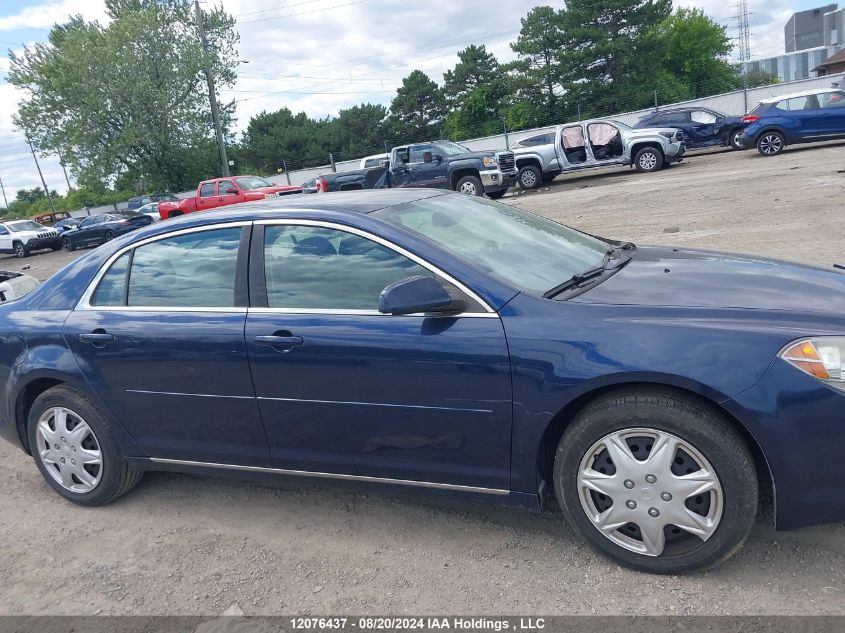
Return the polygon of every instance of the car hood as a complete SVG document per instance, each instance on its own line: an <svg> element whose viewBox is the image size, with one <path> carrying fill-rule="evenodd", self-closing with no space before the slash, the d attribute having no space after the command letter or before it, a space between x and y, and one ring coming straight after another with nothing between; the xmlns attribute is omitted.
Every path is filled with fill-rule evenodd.
<svg viewBox="0 0 845 633"><path fill-rule="evenodd" d="M244 192L246 194L270 194L279 192L294 191L301 190L302 188L297 186L279 185L278 186L262 187L260 188L250 189Z"/></svg>
<svg viewBox="0 0 845 633"><path fill-rule="evenodd" d="M831 314L840 319L845 313L845 274L836 270L792 263L760 257L702 250L647 246L637 247L634 259L609 279L570 301L582 303L776 310L804 313Z"/></svg>

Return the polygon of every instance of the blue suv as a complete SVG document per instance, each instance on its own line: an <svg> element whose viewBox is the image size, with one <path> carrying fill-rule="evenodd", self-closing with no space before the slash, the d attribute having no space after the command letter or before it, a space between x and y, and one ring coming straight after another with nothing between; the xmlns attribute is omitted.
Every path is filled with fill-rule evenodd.
<svg viewBox="0 0 845 633"><path fill-rule="evenodd" d="M740 117L731 116L705 108L688 107L662 110L657 110L640 119L633 127L637 128L660 127L681 129L687 148L701 148L717 146L727 146L736 149L741 149L736 140L737 136L742 130L742 122Z"/></svg>
<svg viewBox="0 0 845 633"><path fill-rule="evenodd" d="M845 138L845 91L837 89L822 89L812 91L780 96L762 100L754 110L742 119L744 127L737 140L745 148L756 147L762 156L773 156L781 153L786 145L838 139Z"/></svg>

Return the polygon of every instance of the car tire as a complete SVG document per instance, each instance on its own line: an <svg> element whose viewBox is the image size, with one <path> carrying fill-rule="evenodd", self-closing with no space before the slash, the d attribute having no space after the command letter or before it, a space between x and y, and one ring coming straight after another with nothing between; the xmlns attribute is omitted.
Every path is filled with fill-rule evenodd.
<svg viewBox="0 0 845 633"><path fill-rule="evenodd" d="M508 190L507 189L503 189L501 190L492 192L485 194L490 198L496 200L501 199L506 194Z"/></svg>
<svg viewBox="0 0 845 633"><path fill-rule="evenodd" d="M784 136L780 133L775 131L768 131L761 134L758 138L756 145L759 153L764 156L774 156L780 154L786 145Z"/></svg>
<svg viewBox="0 0 845 633"><path fill-rule="evenodd" d="M82 506L97 506L110 503L136 486L144 474L129 465L112 432L111 425L92 400L81 392L67 385L59 385L45 391L33 403L28 416L28 436L33 458L45 481L65 499ZM88 463L82 465L81 455Z"/></svg>
<svg viewBox="0 0 845 633"><path fill-rule="evenodd" d="M534 189L540 186L543 181L543 175L539 167L535 165L526 165L519 170L517 178L517 182L521 189L526 190Z"/></svg>
<svg viewBox="0 0 845 633"><path fill-rule="evenodd" d="M650 573L675 574L711 568L729 558L742 546L755 521L758 499L758 485L753 458L741 436L714 407L669 389L621 389L592 402L575 416L558 444L554 462L554 489L567 520L601 553L626 567ZM696 492L697 482L713 486L705 492ZM618 469L612 455L625 466ZM702 536L687 531L700 529Z"/></svg>
<svg viewBox="0 0 845 633"><path fill-rule="evenodd" d="M19 258L24 258L29 255L29 251L23 243L18 241L13 244L13 248L15 256Z"/></svg>
<svg viewBox="0 0 845 633"><path fill-rule="evenodd" d="M739 151L745 149L738 143L738 138L742 133L742 129L736 129L729 134L729 142L728 144L731 149Z"/></svg>
<svg viewBox="0 0 845 633"><path fill-rule="evenodd" d="M481 180L475 176L466 176L458 180L455 187L455 191L472 196L483 196L484 192Z"/></svg>
<svg viewBox="0 0 845 633"><path fill-rule="evenodd" d="M73 252L76 248L72 241L67 237L66 237L62 239L62 248L68 252Z"/></svg>
<svg viewBox="0 0 845 633"><path fill-rule="evenodd" d="M104 240L107 242L113 240L115 237L115 233L112 231L106 231L104 235Z"/></svg>
<svg viewBox="0 0 845 633"><path fill-rule="evenodd" d="M646 147L638 151L634 159L634 165L637 171L642 172L652 172L660 170L665 162L661 151L652 147Z"/></svg>

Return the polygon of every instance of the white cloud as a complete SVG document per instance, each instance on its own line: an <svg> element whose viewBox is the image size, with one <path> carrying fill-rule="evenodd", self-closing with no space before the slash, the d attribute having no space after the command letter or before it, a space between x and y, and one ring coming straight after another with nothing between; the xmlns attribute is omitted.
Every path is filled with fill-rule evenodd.
<svg viewBox="0 0 845 633"><path fill-rule="evenodd" d="M104 5L100 0L63 0L58 2L50 2L39 4L25 8L17 14L0 17L0 31L10 31L22 29L49 29L57 20L61 20L70 15L75 15L79 14L89 20L98 20L103 21L107 18Z"/></svg>

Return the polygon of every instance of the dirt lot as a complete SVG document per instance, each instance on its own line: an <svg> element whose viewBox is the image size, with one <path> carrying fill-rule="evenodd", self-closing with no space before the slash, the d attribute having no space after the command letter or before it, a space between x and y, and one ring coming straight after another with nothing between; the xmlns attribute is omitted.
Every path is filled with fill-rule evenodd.
<svg viewBox="0 0 845 633"><path fill-rule="evenodd" d="M111 506L88 510L66 503L46 486L28 456L0 443L0 614L218 614L234 604L248 614L308 613L719 614L845 614L845 523L779 534L770 527L771 509L765 508L746 547L731 562L712 572L684 577L654 577L628 572L592 553L562 521L556 509L539 516L496 506L457 507L438 502L335 489L317 489L165 474L148 475L134 492ZM639 242L666 243L736 250L822 264L845 263L843 208L845 188L845 145L794 149L775 159L764 159L751 152L706 154L651 176L620 169L559 178L548 191L519 195L511 201L588 231ZM77 254L50 253L23 260L3 259L0 268L17 270L29 264L29 272L43 279Z"/></svg>

